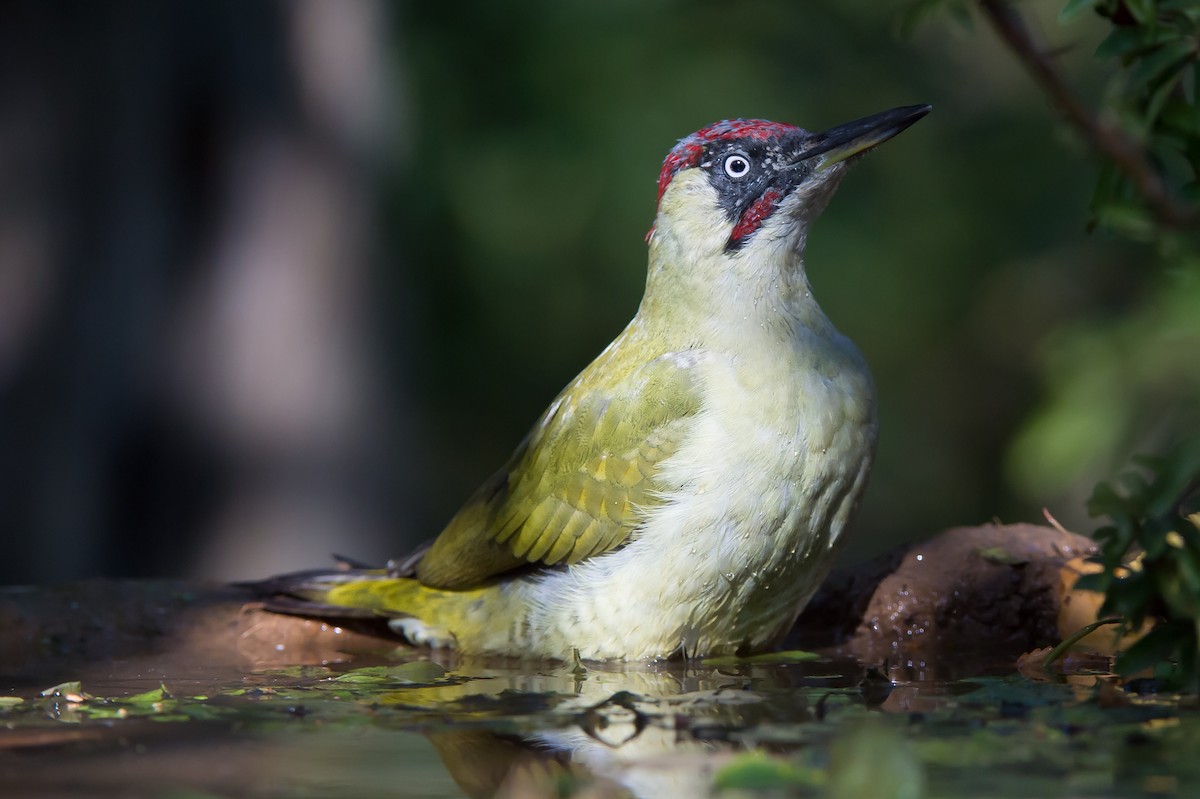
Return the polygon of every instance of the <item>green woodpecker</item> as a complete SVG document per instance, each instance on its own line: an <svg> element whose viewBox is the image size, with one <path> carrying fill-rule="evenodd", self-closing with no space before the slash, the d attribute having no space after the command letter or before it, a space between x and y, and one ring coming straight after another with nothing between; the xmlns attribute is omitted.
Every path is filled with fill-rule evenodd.
<svg viewBox="0 0 1200 799"><path fill-rule="evenodd" d="M432 543L399 568L308 573L262 583L276 597L267 607L317 616L379 614L412 642L479 654L541 658L640 659L750 653L769 647L785 633L824 577L866 483L876 439L876 401L870 374L857 348L834 328L812 295L802 258L808 231L856 157L907 128L931 109L925 105L898 108L817 133L781 123L742 119L718 122L681 140L667 155L659 177L657 214L650 234L647 287L635 317L613 342L556 397L506 464L475 493Z"/></svg>

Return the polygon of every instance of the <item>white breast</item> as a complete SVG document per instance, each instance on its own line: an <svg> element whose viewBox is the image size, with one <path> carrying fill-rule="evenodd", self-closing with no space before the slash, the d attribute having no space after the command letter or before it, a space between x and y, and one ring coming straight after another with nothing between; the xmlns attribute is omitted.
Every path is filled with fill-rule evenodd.
<svg viewBox="0 0 1200 799"><path fill-rule="evenodd" d="M667 501L650 512L636 538L623 549L540 579L535 588L531 626L536 640L574 641L582 658L638 658L723 653L764 646L789 625L825 575L846 522L864 486L873 451L876 425L873 392L865 365L854 347L831 328L791 339L783 347L766 340L760 349L741 342L734 355L697 350L704 403L688 441L660 468L659 481ZM544 656L561 657L570 653L544 651Z"/></svg>

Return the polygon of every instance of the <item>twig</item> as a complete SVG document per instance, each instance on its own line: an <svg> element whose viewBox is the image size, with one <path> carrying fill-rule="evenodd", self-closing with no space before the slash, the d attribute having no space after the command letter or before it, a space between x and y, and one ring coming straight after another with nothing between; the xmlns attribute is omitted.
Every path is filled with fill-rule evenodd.
<svg viewBox="0 0 1200 799"><path fill-rule="evenodd" d="M1051 526L1061 532L1069 535L1070 533L1051 513L1048 508L1044 507L1042 511L1044 517Z"/></svg>
<svg viewBox="0 0 1200 799"><path fill-rule="evenodd" d="M1120 617L1111 617L1100 619L1085 626L1076 631L1057 645L1047 654L1042 663L1043 669L1048 671L1053 664L1067 653L1071 647L1100 627L1121 623L1124 619Z"/></svg>
<svg viewBox="0 0 1200 799"><path fill-rule="evenodd" d="M1200 210L1179 201L1171 192L1138 143L1121 129L1098 119L1069 88L1063 76L1043 45L1035 40L1022 17L1007 0L978 0L981 10L997 33L1029 71L1034 80L1068 121L1079 130L1092 148L1112 161L1145 199L1156 217L1164 225L1178 229L1200 226Z"/></svg>

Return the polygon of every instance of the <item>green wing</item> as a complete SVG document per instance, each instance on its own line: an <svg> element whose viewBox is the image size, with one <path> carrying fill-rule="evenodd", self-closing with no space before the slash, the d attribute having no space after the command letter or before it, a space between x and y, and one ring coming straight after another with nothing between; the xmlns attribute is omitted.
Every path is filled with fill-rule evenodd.
<svg viewBox="0 0 1200 799"><path fill-rule="evenodd" d="M680 446L700 403L692 368L696 358L690 353L668 353L630 370L619 370L613 355L621 348L614 344L563 391L514 453L508 464L487 481L449 523L417 566L417 577L428 586L451 589L469 588L493 576L530 564L572 564L617 547L627 541L646 511L659 503L662 486L655 481L657 466Z"/></svg>

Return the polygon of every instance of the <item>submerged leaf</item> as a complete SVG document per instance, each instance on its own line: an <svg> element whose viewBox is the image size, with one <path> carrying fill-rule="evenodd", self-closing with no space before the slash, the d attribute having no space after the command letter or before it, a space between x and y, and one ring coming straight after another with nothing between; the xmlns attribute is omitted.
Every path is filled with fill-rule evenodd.
<svg viewBox="0 0 1200 799"><path fill-rule="evenodd" d="M719 771L714 778L714 787L718 790L746 790L750 791L783 790L800 786L809 786L822 784L824 775L815 770L800 768L784 760L770 756L763 752L755 750L737 757Z"/></svg>
<svg viewBox="0 0 1200 799"><path fill-rule="evenodd" d="M873 719L868 719L835 741L831 751L828 796L832 799L860 799L867 796L873 799L920 799L926 794L923 768L911 743L897 731Z"/></svg>

